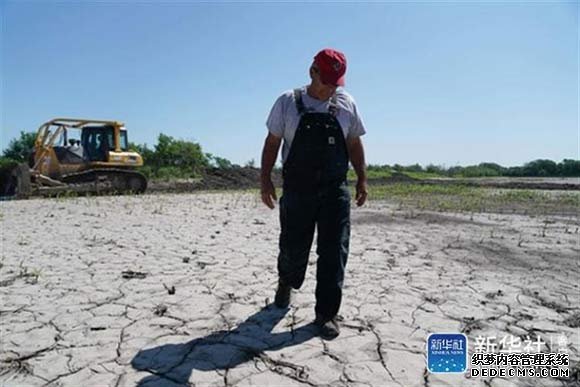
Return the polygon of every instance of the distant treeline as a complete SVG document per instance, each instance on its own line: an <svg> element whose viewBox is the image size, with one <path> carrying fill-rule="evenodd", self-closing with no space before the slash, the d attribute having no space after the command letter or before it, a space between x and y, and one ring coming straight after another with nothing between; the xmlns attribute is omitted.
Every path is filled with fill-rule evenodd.
<svg viewBox="0 0 580 387"><path fill-rule="evenodd" d="M374 171L389 170L402 173L406 172L421 173L452 177L497 177L501 176L512 177L580 177L580 160L565 159L558 163L551 160L543 159L539 159L527 163L522 166L505 167L495 163L488 162L470 166L461 166L445 167L434 165L430 165L423 167L418 164L408 166L404 166L397 164L391 166L387 165L369 165L367 170Z"/></svg>
<svg viewBox="0 0 580 387"><path fill-rule="evenodd" d="M130 149L139 152L144 160L144 165L140 170L149 177L158 178L183 178L200 176L208 168L218 168L225 169L242 167L222 157L203 152L201 145L195 142L178 139L161 133L152 149L145 144L130 143ZM446 167L434 165L428 165L424 167L418 164L405 166L397 164L391 165L368 165L369 175L381 175L381 172L390 173L394 172L410 174L416 176L483 177L505 176L520 177L580 177L580 160L565 159L560 162L555 162L551 160L539 159L527 163L522 166L504 167L496 163L488 162L470 166L458 166ZM1 165L10 162L27 162L34 146L35 133L21 132L20 137L12 140L4 151L0 161ZM245 163L244 167L256 167L254 159Z"/></svg>

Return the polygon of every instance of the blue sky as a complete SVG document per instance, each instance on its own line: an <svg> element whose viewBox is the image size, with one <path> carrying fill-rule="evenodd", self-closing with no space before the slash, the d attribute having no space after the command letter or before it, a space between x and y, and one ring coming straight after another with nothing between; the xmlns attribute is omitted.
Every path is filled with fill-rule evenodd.
<svg viewBox="0 0 580 387"><path fill-rule="evenodd" d="M332 46L346 53L349 63L346 88L355 98L368 130L363 138L369 163L463 165L492 161L509 167L539 158L558 160L579 158L578 92L579 2L468 2L302 3L86 2L1 1L1 102L2 148L22 130L33 131L43 122L54 117L83 117L121 120L126 123L131 141L153 145L159 133L200 142L204 150L242 164L254 158L258 163L266 131L265 120L276 97L284 91L308 83L308 68L316 51Z"/></svg>

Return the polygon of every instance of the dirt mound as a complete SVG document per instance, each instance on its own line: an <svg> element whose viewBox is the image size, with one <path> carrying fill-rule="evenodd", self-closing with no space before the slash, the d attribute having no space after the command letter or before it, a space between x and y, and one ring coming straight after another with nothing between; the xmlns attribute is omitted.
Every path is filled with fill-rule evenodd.
<svg viewBox="0 0 580 387"><path fill-rule="evenodd" d="M407 182L414 182L418 179L415 179L405 174L395 172L388 178L386 178L387 181L392 182L400 183L402 182L406 183Z"/></svg>
<svg viewBox="0 0 580 387"><path fill-rule="evenodd" d="M150 182L148 190L157 192L161 191L184 192L195 190L212 190L243 189L260 188L260 169L248 167L241 167L239 168L229 168L227 169L213 168L206 170L202 177L197 179L186 179L167 181L154 181ZM279 187L282 184L281 171L273 171L272 178L274 185Z"/></svg>
<svg viewBox="0 0 580 387"><path fill-rule="evenodd" d="M391 176L383 178L368 178L368 184L371 185L394 184L399 183L415 183L419 181L419 180L413 178L407 175L400 173L395 172Z"/></svg>
<svg viewBox="0 0 580 387"><path fill-rule="evenodd" d="M216 168L208 169L203 177L201 184L206 189L232 189L255 188L259 188L260 184L260 169L247 167L237 168L222 169ZM274 173L273 176L274 184L281 183L281 179L280 174ZM279 181L276 180L280 177Z"/></svg>

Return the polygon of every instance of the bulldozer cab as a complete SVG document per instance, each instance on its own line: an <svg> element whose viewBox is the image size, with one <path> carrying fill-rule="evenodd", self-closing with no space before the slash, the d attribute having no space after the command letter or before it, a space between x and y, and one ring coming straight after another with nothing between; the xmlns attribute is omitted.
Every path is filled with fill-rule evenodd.
<svg viewBox="0 0 580 387"><path fill-rule="evenodd" d="M84 156L83 147L79 144L81 143L80 139L76 138L66 131L63 131L59 137L55 141L53 148L56 157L60 163L67 164L79 164L84 162Z"/></svg>
<svg viewBox="0 0 580 387"><path fill-rule="evenodd" d="M85 151L85 156L88 161L108 161L109 151L114 150L115 149L114 138L114 127L106 125L104 126L88 126L83 128L82 131L81 142ZM125 137L126 139L126 132L124 130Z"/></svg>
<svg viewBox="0 0 580 387"><path fill-rule="evenodd" d="M53 148L59 161L66 164L75 163L80 163L88 161L99 161L106 162L109 158L109 152L116 149L114 138L114 127L109 125L101 126L89 126L83 127L79 138L73 135L78 131L65 129L57 141ZM127 151L128 145L126 130L120 130L120 151Z"/></svg>

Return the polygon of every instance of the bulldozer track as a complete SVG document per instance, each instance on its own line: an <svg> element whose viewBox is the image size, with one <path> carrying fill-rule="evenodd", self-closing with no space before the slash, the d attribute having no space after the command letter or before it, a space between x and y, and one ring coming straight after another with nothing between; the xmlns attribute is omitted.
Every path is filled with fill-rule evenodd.
<svg viewBox="0 0 580 387"><path fill-rule="evenodd" d="M38 187L36 194L47 195L69 192L98 194L117 193L143 193L147 187L147 180L144 175L136 171L110 168L103 168L73 173L65 175L59 180L66 184L60 187Z"/></svg>

